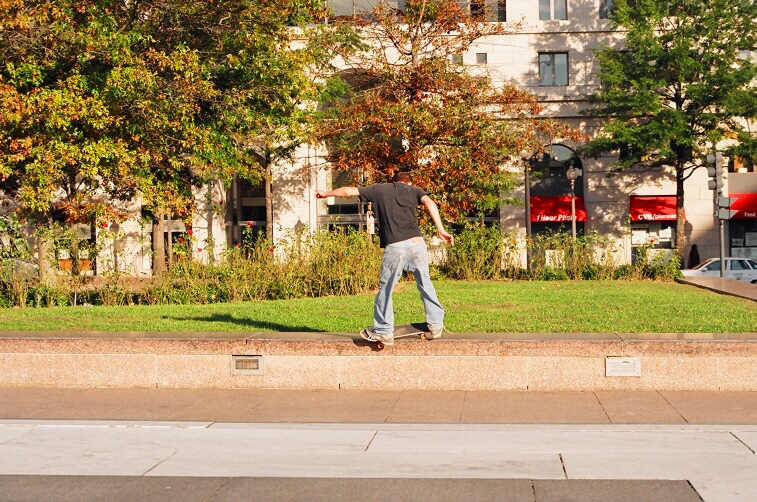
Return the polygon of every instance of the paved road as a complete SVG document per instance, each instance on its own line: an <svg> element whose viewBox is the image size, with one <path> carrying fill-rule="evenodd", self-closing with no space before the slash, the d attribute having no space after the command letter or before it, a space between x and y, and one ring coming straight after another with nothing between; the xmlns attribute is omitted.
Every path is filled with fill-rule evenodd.
<svg viewBox="0 0 757 502"><path fill-rule="evenodd" d="M0 421L0 472L5 490L16 490L23 479L36 479L42 489L51 480L35 476L107 476L205 478L332 478L331 494L348 493L339 478L397 478L418 480L415 490L434 479L463 480L536 480L532 486L565 490L558 485L541 485L538 480L688 480L706 502L755 501L757 497L757 426L653 425L556 425L264 424L246 424L190 422L5 421ZM664 484L665 490L681 490L684 484ZM298 481L282 481L296 492ZM643 497L634 500L677 500L667 498ZM691 494L683 491L679 500L686 501Z"/></svg>
<svg viewBox="0 0 757 502"><path fill-rule="evenodd" d="M114 477L0 476L0 492L4 501L22 502L55 501L110 501L117 500L146 502L172 500L186 502L238 500L341 502L359 500L363 502L405 501L470 502L495 500L499 502L633 502L658 500L668 502L701 502L701 498L687 481L609 480L536 480L446 479L363 479L353 478L331 479L305 478L133 477L122 476Z"/></svg>
<svg viewBox="0 0 757 502"><path fill-rule="evenodd" d="M275 390L249 389L220 390L216 389L86 389L0 388L0 419L78 419L231 422L279 422L302 423L326 422L347 423L481 423L569 424L757 424L757 392L687 392L665 391L529 392L399 391Z"/></svg>

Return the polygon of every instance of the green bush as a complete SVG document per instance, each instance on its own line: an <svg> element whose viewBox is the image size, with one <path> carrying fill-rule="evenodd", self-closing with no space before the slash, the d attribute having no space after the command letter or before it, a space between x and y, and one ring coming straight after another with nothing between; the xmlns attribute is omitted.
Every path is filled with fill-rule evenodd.
<svg viewBox="0 0 757 502"><path fill-rule="evenodd" d="M349 230L332 232L320 230L312 234L305 232L293 234L276 248L269 239L261 238L248 242L246 246L229 250L221 263L206 265L190 261L179 262L160 278L158 283L150 287L144 295L146 303L156 304L171 303L208 303L357 294L377 287L377 273L381 258L381 251L370 235Z"/></svg>
<svg viewBox="0 0 757 502"><path fill-rule="evenodd" d="M62 306L87 303L109 305L158 304L200 304L339 295L352 295L376 289L382 252L374 236L350 230L336 231L319 230L313 233L302 231L293 233L276 246L268 239L246 235L243 246L227 250L218 264L204 264L186 258L177 260L162 277L139 281L115 273L94 279L61 277L52 285L41 285L37 276L19 272L17 258L0 260L0 307L22 306ZM593 233L573 240L569 234L559 233L536 236L530 244L531 266L527 271L519 265L523 249L514 235L500 235L498 229L470 223L456 235L455 245L447 247L444 261L431 266L432 277L471 280L495 279L504 277L531 280L647 279L670 280L680 276L680 264L677 257L659 253L652 257L649 248L638 249L632 265L615 266L612 260L614 250L605 239Z"/></svg>
<svg viewBox="0 0 757 502"><path fill-rule="evenodd" d="M570 233L558 232L537 235L529 242L530 266L527 274L529 278L536 279L547 276L552 277L558 269L563 271L567 279L577 280L588 279L612 279L615 268L614 257L615 250L608 239L594 232L584 236L578 236L575 240Z"/></svg>
<svg viewBox="0 0 757 502"><path fill-rule="evenodd" d="M556 269L548 266L539 270L539 275L536 280L550 281L555 280L569 280L570 278L566 270L562 269Z"/></svg>
<svg viewBox="0 0 757 502"><path fill-rule="evenodd" d="M650 279L661 280L673 280L682 277L680 266L680 261L678 257L674 252L670 257L658 253L647 266L647 275Z"/></svg>
<svg viewBox="0 0 757 502"><path fill-rule="evenodd" d="M466 225L461 232L456 235L454 245L447 249L446 260L442 269L447 276L454 279L469 280L479 280L499 278L503 272L503 263L505 244L501 233L497 227L487 227L478 223Z"/></svg>
<svg viewBox="0 0 757 502"><path fill-rule="evenodd" d="M615 270L613 274L613 279L618 280L626 279L630 279L633 277L634 271L633 267L630 265L625 264L618 266Z"/></svg>
<svg viewBox="0 0 757 502"><path fill-rule="evenodd" d="M680 260L675 252L657 252L650 258L652 248L649 246L643 246L636 249L631 268L630 279L673 280L682 276L680 268L681 264Z"/></svg>

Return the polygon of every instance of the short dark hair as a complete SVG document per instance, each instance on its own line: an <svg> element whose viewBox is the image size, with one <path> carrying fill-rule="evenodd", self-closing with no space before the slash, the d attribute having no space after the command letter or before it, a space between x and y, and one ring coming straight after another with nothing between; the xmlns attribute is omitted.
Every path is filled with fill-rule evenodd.
<svg viewBox="0 0 757 502"><path fill-rule="evenodd" d="M394 174L393 178L393 182L395 182L412 183L412 179L410 173L408 172L399 172L399 171Z"/></svg>

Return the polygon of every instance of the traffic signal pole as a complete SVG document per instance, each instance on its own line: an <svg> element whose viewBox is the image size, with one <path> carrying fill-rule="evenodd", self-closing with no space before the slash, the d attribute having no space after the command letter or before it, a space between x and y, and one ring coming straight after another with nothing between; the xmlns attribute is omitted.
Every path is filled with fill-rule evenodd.
<svg viewBox="0 0 757 502"><path fill-rule="evenodd" d="M728 174L727 166L728 164L727 159L723 157L721 153L717 152L708 158L708 186L713 192L713 203L715 212L715 216L718 220L719 230L720 278L725 277L726 269L726 243L725 228L726 222L730 220L731 215L730 206L732 201L728 196L727 178Z"/></svg>
<svg viewBox="0 0 757 502"><path fill-rule="evenodd" d="M721 278L725 277L726 265L725 259L726 255L725 246L726 242L725 237L725 222L728 220L719 219L719 227L720 261L720 276Z"/></svg>

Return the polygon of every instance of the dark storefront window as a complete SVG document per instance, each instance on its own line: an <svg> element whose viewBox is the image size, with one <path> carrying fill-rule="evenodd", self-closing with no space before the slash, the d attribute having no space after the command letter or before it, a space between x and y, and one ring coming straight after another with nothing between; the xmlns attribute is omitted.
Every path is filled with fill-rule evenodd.
<svg viewBox="0 0 757 502"><path fill-rule="evenodd" d="M574 184L574 192L576 203L576 227L577 235L583 235L587 215L583 198L583 181L582 164L575 151L564 145L557 144L549 146L546 152L540 157L532 161L533 180L530 187L531 197L530 203L531 225L531 234L536 235L562 232L571 233L571 208L570 183L566 175L568 169L572 167L578 170L579 175Z"/></svg>
<svg viewBox="0 0 757 502"><path fill-rule="evenodd" d="M757 259L757 219L739 219L735 220L731 220L729 226L729 231L731 251L731 256L748 258L753 259Z"/></svg>

